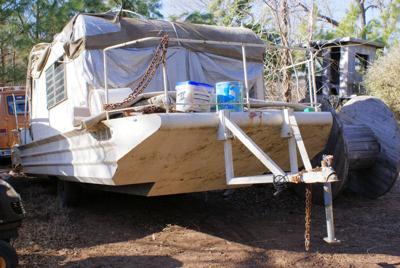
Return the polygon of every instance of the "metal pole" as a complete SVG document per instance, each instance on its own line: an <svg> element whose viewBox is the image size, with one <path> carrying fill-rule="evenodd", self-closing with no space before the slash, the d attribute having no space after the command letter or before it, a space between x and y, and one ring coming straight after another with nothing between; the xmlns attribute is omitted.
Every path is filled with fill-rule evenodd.
<svg viewBox="0 0 400 268"><path fill-rule="evenodd" d="M105 97L105 101L107 105L109 100L108 89L107 70L107 63L106 50L103 50L103 61L104 81ZM109 115L107 110L106 113L106 119L109 120Z"/></svg>
<svg viewBox="0 0 400 268"><path fill-rule="evenodd" d="M295 137L291 128L291 122L290 124L289 114L291 114L294 112L290 109L285 108L284 110L283 108L283 119L284 123L282 128L282 132L283 132L281 136L288 139L289 158L290 160L290 169L292 173L296 173L299 171L298 170L297 150Z"/></svg>
<svg viewBox="0 0 400 268"><path fill-rule="evenodd" d="M313 94L312 90L311 71L311 66L310 61L308 61L307 66L308 72L307 77L308 75L308 86L309 90L310 106L313 107L314 107Z"/></svg>
<svg viewBox="0 0 400 268"><path fill-rule="evenodd" d="M265 43L254 43L238 42L220 41L206 40L196 39L174 38L169 38L169 42L174 42L202 44L219 45L236 46L240 46L244 45L248 47L272 48L289 49L295 49L303 51L314 50L313 48L308 48L297 46L286 46L272 45ZM147 37L130 41L121 43L116 45L110 46L104 49L105 51L126 46L153 41L157 41L161 40L161 37Z"/></svg>
<svg viewBox="0 0 400 268"><path fill-rule="evenodd" d="M244 80L244 84L246 96L246 101L248 110L250 110L250 104L249 89L248 85L247 68L246 51L245 45L242 45L242 52L243 64Z"/></svg>
<svg viewBox="0 0 400 268"><path fill-rule="evenodd" d="M317 96L316 92L317 90L316 86L315 73L314 59L314 55L313 55L312 51L310 51L311 55L311 63L310 61L311 70L312 82L314 101L314 107L317 112Z"/></svg>
<svg viewBox="0 0 400 268"><path fill-rule="evenodd" d="M335 238L334 221L333 213L332 194L331 184L329 181L328 183L324 183L323 187L324 193L324 201L326 217L327 232L327 236L323 239L328 243L336 243L341 242Z"/></svg>
<svg viewBox="0 0 400 268"><path fill-rule="evenodd" d="M233 137L230 131L226 128L225 123L225 118L230 118L230 111L225 109L219 111L219 117L218 136L218 140L220 140L224 141L224 155L225 165L226 183L229 185L231 181L234 177L233 156L232 153L232 143L231 141Z"/></svg>
<svg viewBox="0 0 400 268"><path fill-rule="evenodd" d="M28 100L28 95L27 90L28 92L28 87L26 87L25 90L24 108L24 130L24 142L22 143L26 144L27 126L27 116ZM34 80L30 80L32 81L31 85L31 89L33 86Z"/></svg>
<svg viewBox="0 0 400 268"><path fill-rule="evenodd" d="M168 87L167 71L166 68L166 62L164 63L163 61L162 69L163 79L164 93L164 97L165 103L166 113L169 113L169 104Z"/></svg>

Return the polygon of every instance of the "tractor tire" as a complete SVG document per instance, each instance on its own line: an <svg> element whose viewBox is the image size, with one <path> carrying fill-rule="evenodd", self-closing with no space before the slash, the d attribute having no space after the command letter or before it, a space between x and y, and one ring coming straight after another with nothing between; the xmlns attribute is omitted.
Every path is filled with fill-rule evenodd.
<svg viewBox="0 0 400 268"><path fill-rule="evenodd" d="M17 254L14 248L8 243L6 241L0 240L0 268L16 268L18 265L18 261Z"/></svg>

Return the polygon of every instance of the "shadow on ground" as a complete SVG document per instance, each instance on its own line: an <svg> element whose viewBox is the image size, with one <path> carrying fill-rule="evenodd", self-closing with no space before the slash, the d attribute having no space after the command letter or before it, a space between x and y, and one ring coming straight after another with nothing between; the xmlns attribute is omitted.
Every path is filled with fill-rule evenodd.
<svg viewBox="0 0 400 268"><path fill-rule="evenodd" d="M102 192L91 192L86 194L86 198L77 208L69 209L60 208L56 201L55 184L46 180L32 181L24 178L16 183L17 190L21 193L26 205L28 216L21 231L21 237L17 242L19 247L29 246L29 240L40 247L54 250L84 248L140 239L162 232L172 226L192 230L214 236L234 243L238 243L262 250L282 250L296 252L304 252L304 202L289 190L276 198L272 197L273 189L268 186L257 186L236 190L226 197L221 191L149 198ZM342 243L335 246L325 244L322 239L326 235L324 208L320 206L313 206L312 223L312 253L383 254L400 257L400 238L400 190L397 184L389 194L377 200L367 200L346 191L335 203L336 233ZM124 261L139 263L143 260L151 262L151 258L164 258L160 256L136 256L128 257L114 257L90 258L65 264L65 267L84 267L88 266L101 267L103 258L115 258L116 263L121 263L120 267L124 267ZM169 262L175 266L174 259L166 257L164 267L168 267ZM182 245L181 251L190 250L190 248ZM387 263L387 267L395 264Z"/></svg>

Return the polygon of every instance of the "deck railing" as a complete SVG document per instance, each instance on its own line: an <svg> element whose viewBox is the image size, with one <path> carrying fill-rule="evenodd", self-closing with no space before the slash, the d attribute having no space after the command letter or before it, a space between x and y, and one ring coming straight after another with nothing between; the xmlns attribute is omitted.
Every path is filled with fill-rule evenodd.
<svg viewBox="0 0 400 268"><path fill-rule="evenodd" d="M175 38L169 38L170 42L199 44L216 45L237 46L241 47L242 51L243 74L244 80L244 92L246 103L239 103L247 106L248 110L250 110L250 98L248 81L246 49L248 47L268 48L293 49L307 51L309 51L310 58L299 63L296 63L290 66L286 66L285 68L294 68L299 65L306 65L309 76L309 81L315 81L314 62L314 57L315 49L308 47L289 47L276 45L272 45L264 43L261 44L257 43L235 42L193 39ZM105 94L105 100L106 104L109 104L109 92L107 74L107 51L128 46L146 43L153 41L160 41L162 37L148 37L130 41L107 47L103 51L104 84ZM168 93L168 87L167 68L166 63L163 63L162 70L164 95L166 110L167 114L170 111ZM309 82L309 91L310 105L315 108L318 108L316 93L315 82ZM107 119L109 118L109 112L112 112L125 110L129 110L131 108L126 108L122 109L117 109L106 111Z"/></svg>

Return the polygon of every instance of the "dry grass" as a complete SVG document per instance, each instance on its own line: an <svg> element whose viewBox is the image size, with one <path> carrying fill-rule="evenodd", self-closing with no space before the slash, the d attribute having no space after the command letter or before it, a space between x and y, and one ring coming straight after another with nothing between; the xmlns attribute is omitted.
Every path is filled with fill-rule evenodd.
<svg viewBox="0 0 400 268"><path fill-rule="evenodd" d="M368 94L375 96L383 100L395 113L398 119L400 116L400 84L398 81L398 77L400 73L400 46L392 48L390 52L386 55L381 57L373 63L366 76L365 82Z"/></svg>

